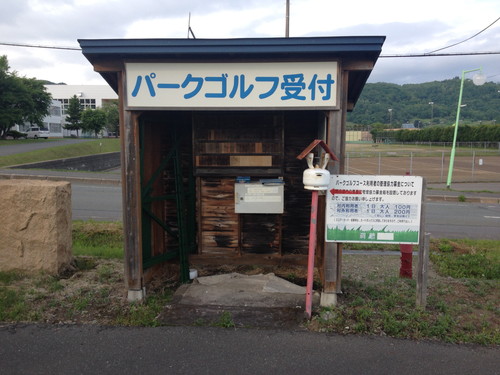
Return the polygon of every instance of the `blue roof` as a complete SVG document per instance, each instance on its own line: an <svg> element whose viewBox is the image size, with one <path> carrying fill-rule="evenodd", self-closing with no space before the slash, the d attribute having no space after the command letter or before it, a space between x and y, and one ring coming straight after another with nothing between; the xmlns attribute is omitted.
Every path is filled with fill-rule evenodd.
<svg viewBox="0 0 500 375"><path fill-rule="evenodd" d="M377 58L380 53L385 37L381 36L353 36L351 37L312 37L290 38L253 38L231 39L78 39L84 56L98 54L107 56L120 55L124 56L137 55L159 56L176 55L193 55L202 56L208 54L214 54L226 57L228 54L274 56L288 54L336 55L343 54L365 54Z"/></svg>
<svg viewBox="0 0 500 375"><path fill-rule="evenodd" d="M175 61L315 61L338 59L369 61L374 65L381 51L386 36L344 36L336 37L267 38L215 39L78 39L83 54L95 67L99 65L98 71L116 92L118 88L118 80L115 72L120 61L132 59ZM349 77L348 99L352 107L357 100L372 69L368 68L352 70ZM108 71L105 66L111 67Z"/></svg>

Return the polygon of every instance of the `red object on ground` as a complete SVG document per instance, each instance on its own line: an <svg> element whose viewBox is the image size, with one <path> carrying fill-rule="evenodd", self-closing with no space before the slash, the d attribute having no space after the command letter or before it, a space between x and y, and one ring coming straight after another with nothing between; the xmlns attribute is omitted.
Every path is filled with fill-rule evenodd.
<svg viewBox="0 0 500 375"><path fill-rule="evenodd" d="M401 244L400 243L401 260L400 273L400 277L403 278L412 278L412 257L413 245ZM406 172L407 177L411 173L407 172Z"/></svg>
<svg viewBox="0 0 500 375"><path fill-rule="evenodd" d="M412 257L413 245L406 245L402 244L400 245L401 257L401 261L400 272L399 274L401 278L412 278Z"/></svg>

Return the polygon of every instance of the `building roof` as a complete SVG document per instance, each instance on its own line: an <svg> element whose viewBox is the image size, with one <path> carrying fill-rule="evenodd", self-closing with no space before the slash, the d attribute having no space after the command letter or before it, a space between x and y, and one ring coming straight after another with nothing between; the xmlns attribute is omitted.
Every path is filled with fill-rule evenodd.
<svg viewBox="0 0 500 375"><path fill-rule="evenodd" d="M340 58L344 63L343 69L349 70L348 99L350 110L354 106L378 58L385 40L385 36L345 36L338 37L266 38L220 39L78 39L83 54L117 93L118 87L118 72L122 70L123 62L131 60L180 62L194 62L205 61L209 62L226 61L326 61Z"/></svg>

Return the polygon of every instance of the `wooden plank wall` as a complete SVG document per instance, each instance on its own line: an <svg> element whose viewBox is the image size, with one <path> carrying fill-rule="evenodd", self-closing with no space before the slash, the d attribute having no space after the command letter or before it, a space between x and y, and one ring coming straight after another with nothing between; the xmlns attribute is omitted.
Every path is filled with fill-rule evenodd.
<svg viewBox="0 0 500 375"><path fill-rule="evenodd" d="M285 117L285 141L284 172L285 186L284 199L285 205L284 210L283 221L282 252L285 254L307 254L308 248L310 214L311 192L304 189L302 181L303 171L308 167L304 160L300 161L295 158L314 140L318 138L320 132L319 130L322 120L322 113L310 111L298 112L286 112Z"/></svg>
<svg viewBox="0 0 500 375"><path fill-rule="evenodd" d="M277 255L307 254L308 241L311 193L303 189L302 176L306 163L295 158L309 143L318 137L320 118L319 112L307 111L295 111L293 112L274 112L271 117L281 116L283 125L281 151L276 160L283 160L280 166L281 174L263 175L253 175L252 179L284 177L285 182L284 205L284 214L235 214L234 209L234 185L237 174L224 175L224 168L219 169L220 175L197 175L196 207L198 254L233 257L248 254ZM195 159L193 155L197 144L191 133L192 114L169 112L150 119L146 121L145 158L147 174L152 175L164 156L171 150L173 142L171 132L174 127L180 132L185 132L181 149L184 183L187 188L187 178ZM154 255L167 252L178 244L175 238L161 229L157 224L153 224ZM171 194L175 191L174 184L173 167L171 163L163 173L160 181L155 184L155 194ZM177 209L174 201L155 203L155 213L161 207L163 220L175 228L177 220ZM277 154L277 148L263 145L262 139L255 139L254 144L245 146L254 152L272 152L273 156ZM222 145L236 152L242 150L240 146L232 144ZM210 147L222 147L220 143L209 141ZM159 244L160 231L163 238L163 244ZM241 128L239 132L244 133L246 128ZM247 134L244 142L249 143ZM217 127L217 121L210 126ZM234 137L234 132L227 136Z"/></svg>
<svg viewBox="0 0 500 375"><path fill-rule="evenodd" d="M317 112L290 112L279 115L284 119L284 145L281 158L283 162L281 174L285 180L284 215L268 214L235 214L234 209L234 185L236 175L228 176L198 176L198 214L199 236L199 253L231 256L249 254L306 254L308 246L310 207L310 192L304 190L302 182L302 175L306 165L304 161L300 161L295 158L310 142L318 137L318 130L319 116ZM278 177L281 175L254 176L253 179ZM243 127L240 132L246 132ZM259 143L257 138L255 144ZM220 172L225 173L221 168Z"/></svg>
<svg viewBox="0 0 500 375"><path fill-rule="evenodd" d="M144 140L143 163L144 167L142 183L143 187L160 166L164 159L172 149L174 142L173 132L177 131L177 136L181 138L180 151L181 167L183 175L184 186L187 190L189 175L192 171L192 147L191 114L184 112L163 112L159 113L147 113L142 120L143 134ZM165 231L153 220L151 224L152 236L152 256L159 255L171 251L178 246L177 238ZM153 196L163 196L175 194L175 178L173 161L170 161L153 186ZM152 211L163 221L177 231L177 206L175 200L159 200L152 203Z"/></svg>
<svg viewBox="0 0 500 375"><path fill-rule="evenodd" d="M239 254L239 220L238 215L234 211L234 178L206 177L198 177L199 181L198 186L198 202L199 252L205 254L222 254L234 256Z"/></svg>

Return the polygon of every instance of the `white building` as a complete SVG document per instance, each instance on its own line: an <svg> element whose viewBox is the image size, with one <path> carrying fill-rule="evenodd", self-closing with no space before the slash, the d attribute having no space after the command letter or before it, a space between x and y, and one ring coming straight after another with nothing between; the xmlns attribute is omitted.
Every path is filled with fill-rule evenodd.
<svg viewBox="0 0 500 375"><path fill-rule="evenodd" d="M108 85L62 85L52 84L50 85L45 85L45 87L52 96L53 100L60 102L63 121L62 123L64 126L64 117L69 104L69 99L75 95L79 98L83 110L89 108L94 109L100 107L107 101L119 99L117 95ZM60 136L70 136L73 132L63 129ZM51 136L57 137L59 135L52 134L51 128L48 129L51 131ZM44 118L44 123L46 122Z"/></svg>
<svg viewBox="0 0 500 375"><path fill-rule="evenodd" d="M48 115L44 117L42 126L50 131L50 137L53 138L63 137L63 132L64 118L62 114L62 103L56 100L52 100ZM29 123L25 123L20 125L15 125L14 129L21 132L27 132L31 125Z"/></svg>

